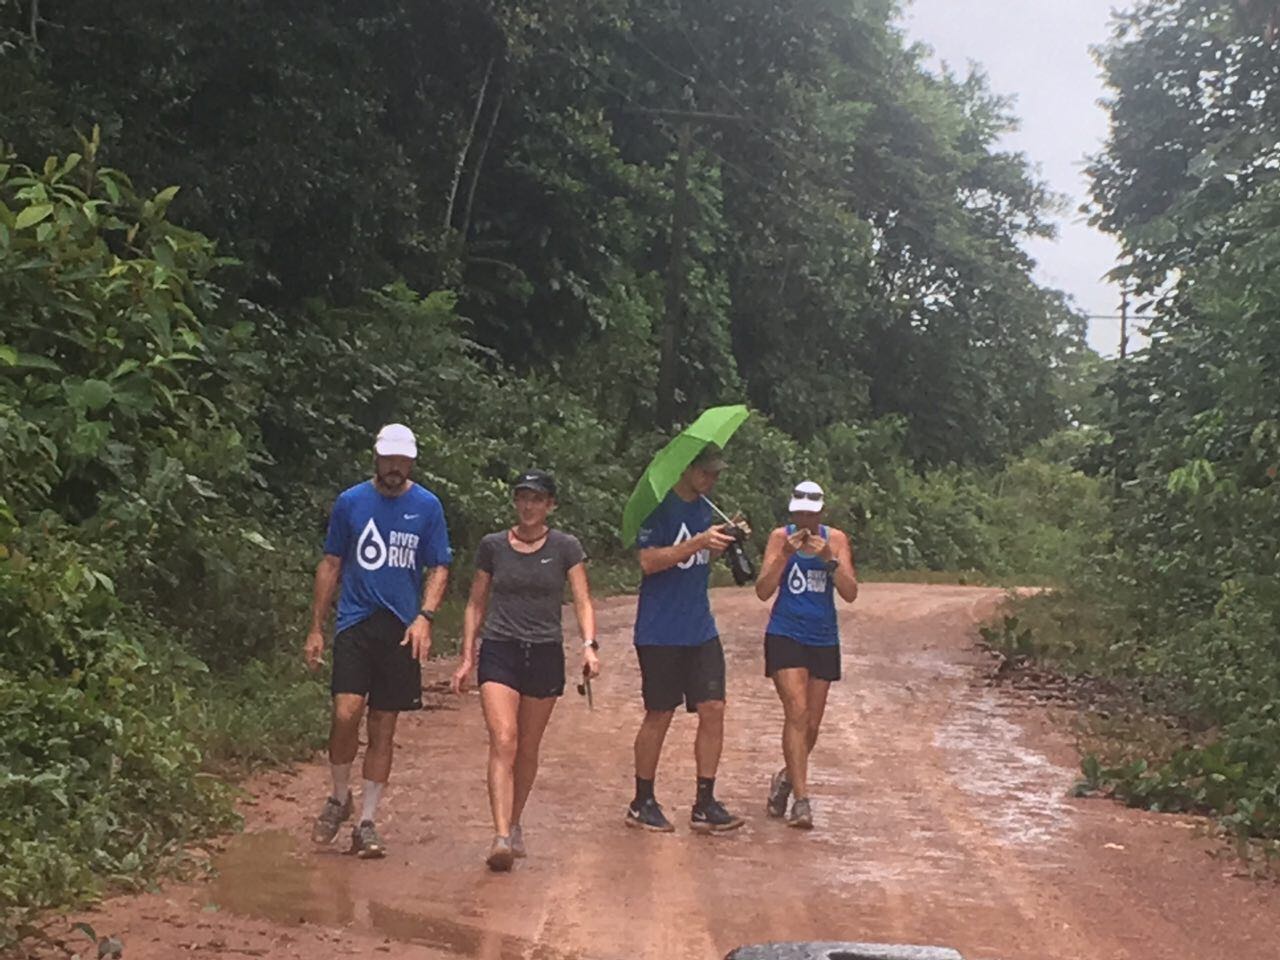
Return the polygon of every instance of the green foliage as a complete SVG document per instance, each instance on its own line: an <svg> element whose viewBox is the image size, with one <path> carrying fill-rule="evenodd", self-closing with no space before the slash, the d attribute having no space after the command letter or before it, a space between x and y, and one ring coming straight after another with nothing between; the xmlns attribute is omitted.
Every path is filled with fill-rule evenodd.
<svg viewBox="0 0 1280 960"><path fill-rule="evenodd" d="M215 10L142 0L118 11L86 0L41 4L37 38L27 37L22 4L0 5L0 37L12 34L15 54L0 59L0 132L28 156L74 148L70 130L102 126L105 155L149 192L182 183L172 202L178 216L242 262L222 278L234 294L278 310L282 336L307 338L311 300L348 307L401 278L414 290L454 290L470 336L520 373L553 370L631 439L655 427L653 364L673 262L683 263L684 288L674 305L677 407L685 420L712 402L745 398L790 434L806 441L833 424L902 415L910 457L930 465L997 463L1065 423L1057 382L1082 350L1083 323L1059 294L1036 287L1021 239L1049 234L1048 216L1057 205L1023 157L1000 150L999 138L1015 119L980 74L935 76L925 70L923 51L904 45L890 1L808 0L786 6L751 0L729 14L716 5L618 0L489 2L374 0L359 7L324 1L303 17L265 0ZM686 250L669 250L680 114L693 111Z"/></svg>
<svg viewBox="0 0 1280 960"><path fill-rule="evenodd" d="M1132 288L1151 298L1138 306L1150 323L1151 344L1113 372L1105 440L1092 459L1107 464L1116 495L1111 507L1112 540L1078 576L1074 593L1055 602L1057 621L1088 620L1087 641L1070 652L1078 665L1124 676L1188 732L1184 746L1098 768L1089 778L1135 803L1166 808L1215 810L1243 835L1280 836L1275 770L1280 769L1280 600L1277 537L1280 403L1273 386L1280 371L1280 288L1276 280L1280 266L1280 174L1275 151L1280 129L1275 110L1277 24L1265 5L1203 0L1156 0L1117 18L1115 37L1101 55L1112 87L1112 137L1092 166L1096 221L1119 238L1127 258L1121 273ZM1105 610L1108 620L1098 624L1088 607Z"/></svg>
<svg viewBox="0 0 1280 960"><path fill-rule="evenodd" d="M2 483L0 490L0 702L4 704L2 798L12 815L0 830L0 924L8 925L20 910L58 903L152 868L189 841L232 823L228 791L206 775L201 740L187 729L209 694L208 666L194 656L215 632L244 627L253 637L272 636L253 601L271 582L251 561L260 553L255 527L233 520L232 505L254 502L250 457L255 361L247 346L251 329L228 312L207 275L218 263L209 240L169 224L164 213L174 191L140 198L120 173L95 167L96 143L90 140L81 155L47 162L38 172L10 163L0 173L0 398ZM256 606L278 615L290 607L272 595ZM190 608L204 606L202 629L185 622ZM264 743L249 750L270 750L274 734L263 728Z"/></svg>

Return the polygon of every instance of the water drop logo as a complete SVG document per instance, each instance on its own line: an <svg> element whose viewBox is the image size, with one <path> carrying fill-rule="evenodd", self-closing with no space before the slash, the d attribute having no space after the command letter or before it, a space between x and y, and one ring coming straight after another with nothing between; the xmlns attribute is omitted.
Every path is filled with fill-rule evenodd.
<svg viewBox="0 0 1280 960"><path fill-rule="evenodd" d="M808 588L808 580L804 573L800 568L798 564L793 564L788 579L788 590L794 595L800 595L806 592Z"/></svg>
<svg viewBox="0 0 1280 960"><path fill-rule="evenodd" d="M361 567L368 571L375 571L381 568L387 561L388 552L386 544L381 536L372 517L366 525L357 543L356 552L357 560Z"/></svg>
<svg viewBox="0 0 1280 960"><path fill-rule="evenodd" d="M682 523L679 531L674 541L673 545L678 545L692 538L692 535L687 524ZM693 567L697 561L697 553L677 565L679 570L687 570Z"/></svg>

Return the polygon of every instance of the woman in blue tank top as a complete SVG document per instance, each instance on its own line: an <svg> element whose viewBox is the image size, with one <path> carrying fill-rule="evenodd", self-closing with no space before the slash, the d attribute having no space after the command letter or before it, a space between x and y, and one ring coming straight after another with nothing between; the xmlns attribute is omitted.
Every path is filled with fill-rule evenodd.
<svg viewBox="0 0 1280 960"><path fill-rule="evenodd" d="M814 826L807 782L808 757L816 742L831 682L840 679L841 665L835 594L850 603L856 598L858 586L850 541L844 532L820 523L825 502L822 487L806 480L795 487L788 507L792 522L771 532L756 585L757 596L764 601L777 594L765 635L765 673L772 678L784 709L783 750L785 765L772 779L765 810L773 818L787 815L788 798L795 794L787 825L805 829Z"/></svg>

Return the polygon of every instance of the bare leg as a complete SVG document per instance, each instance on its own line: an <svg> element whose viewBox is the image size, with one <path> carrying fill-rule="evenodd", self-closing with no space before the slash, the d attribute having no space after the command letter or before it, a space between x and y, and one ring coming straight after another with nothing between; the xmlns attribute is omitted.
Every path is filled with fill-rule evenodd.
<svg viewBox="0 0 1280 960"><path fill-rule="evenodd" d="M495 834L505 837L510 835L514 794L514 771L518 747L520 695L516 690L495 682L487 682L481 685L482 708L489 734L488 789Z"/></svg>
<svg viewBox="0 0 1280 960"><path fill-rule="evenodd" d="M394 736L398 716L397 712L369 709L367 720L368 745L366 749L363 765L363 779L383 784L388 782L391 770L394 745Z"/></svg>
<svg viewBox="0 0 1280 960"><path fill-rule="evenodd" d="M820 727L824 716L831 681L811 678L808 683L807 693L808 713L808 724L806 733L807 753L811 753L817 741Z"/></svg>
<svg viewBox="0 0 1280 960"><path fill-rule="evenodd" d="M725 700L716 701L704 701L697 704L698 726L695 741L695 756L698 778L715 778L723 746L725 707Z"/></svg>
<svg viewBox="0 0 1280 960"><path fill-rule="evenodd" d="M810 725L808 671L803 668L785 668L774 671L774 683L784 709L784 721L782 745L788 780L797 799L807 799L807 760L810 747L808 740Z"/></svg>
<svg viewBox="0 0 1280 960"><path fill-rule="evenodd" d="M359 731L365 708L365 696L357 694L340 693L334 694L329 741L329 759L331 764L348 764L354 761L359 745Z"/></svg>
<svg viewBox="0 0 1280 960"><path fill-rule="evenodd" d="M637 734L634 747L636 776L641 779L654 780L665 737L674 714L673 711L647 711Z"/></svg>
<svg viewBox="0 0 1280 960"><path fill-rule="evenodd" d="M514 767L514 792L511 813L511 824L519 824L537 774L540 744L557 700L553 697L545 698L520 697L518 714L518 743Z"/></svg>

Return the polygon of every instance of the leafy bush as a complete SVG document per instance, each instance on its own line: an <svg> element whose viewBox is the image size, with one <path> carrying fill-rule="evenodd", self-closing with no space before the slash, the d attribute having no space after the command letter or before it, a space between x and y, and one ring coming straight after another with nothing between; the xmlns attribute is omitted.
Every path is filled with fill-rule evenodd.
<svg viewBox="0 0 1280 960"><path fill-rule="evenodd" d="M260 498L252 464L256 357L248 348L251 333L208 277L219 262L207 239L170 225L163 214L175 191L139 198L121 173L95 166L96 143L88 141L82 154L47 162L40 171L0 164L0 316L5 317L0 352L0 625L0 703L3 707L0 801L11 814L0 829L0 935L23 910L63 901L152 868L187 841L232 823L228 791L206 774L201 744L180 719L199 713L209 667L192 653L213 647L202 636L241 625L249 635L270 636L268 620L245 613L260 571L244 561L262 553L252 528L235 514ZM197 630L185 614L194 597L217 598L226 606ZM234 582L217 589L219 564L238 572ZM290 609L274 597L258 606L277 615Z"/></svg>

